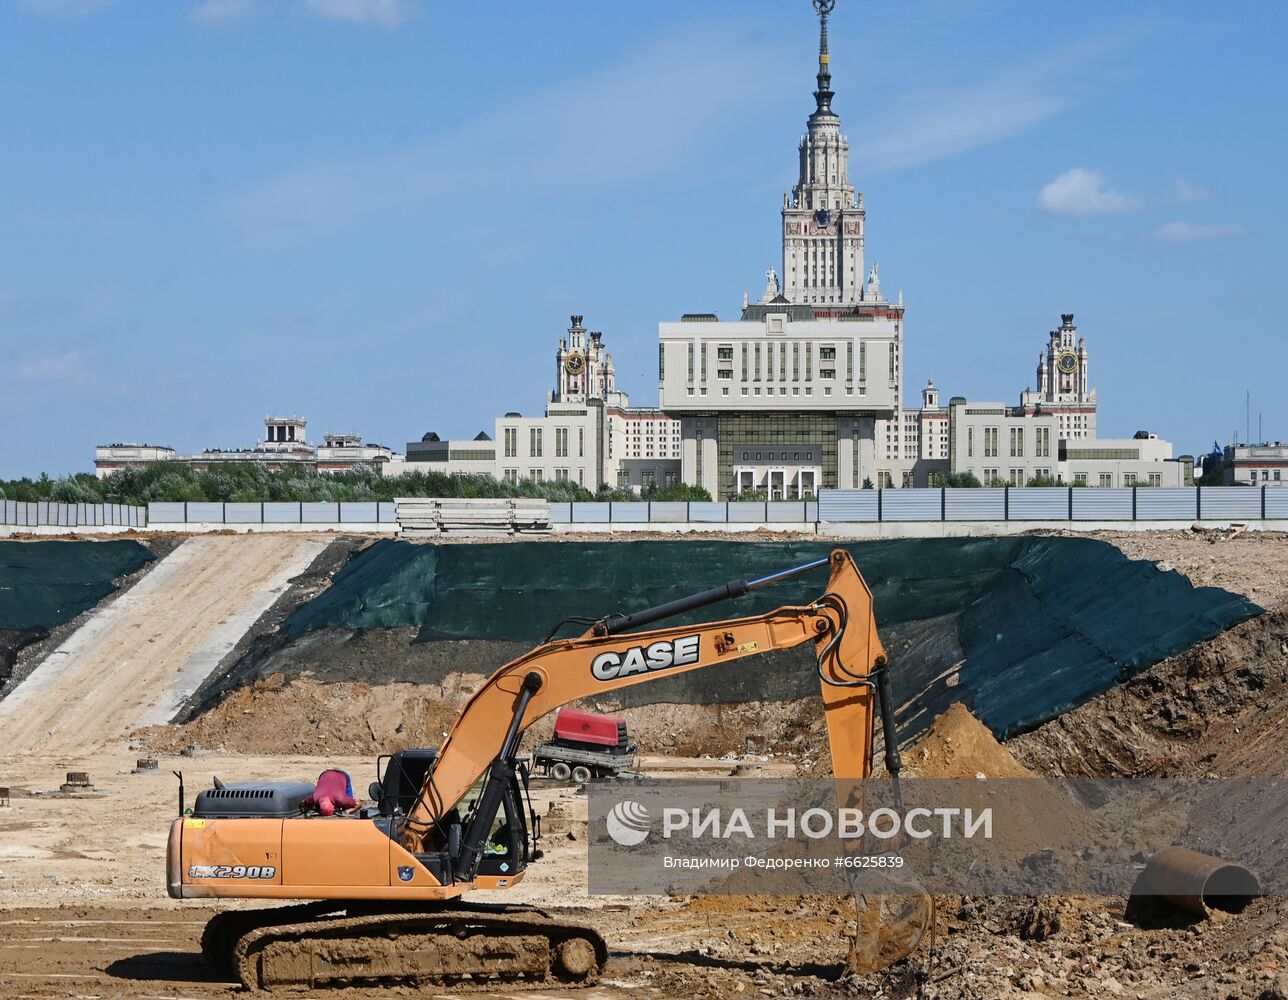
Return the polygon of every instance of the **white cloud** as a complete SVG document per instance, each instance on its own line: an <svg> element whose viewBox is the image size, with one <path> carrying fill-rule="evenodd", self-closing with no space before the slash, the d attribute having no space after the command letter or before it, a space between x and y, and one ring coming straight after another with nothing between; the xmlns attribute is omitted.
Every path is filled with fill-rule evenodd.
<svg viewBox="0 0 1288 1000"><path fill-rule="evenodd" d="M1186 204L1202 200L1208 196L1207 190L1201 186L1179 178L1173 184L1169 193L1169 199L1177 203Z"/></svg>
<svg viewBox="0 0 1288 1000"><path fill-rule="evenodd" d="M386 28L394 28L411 18L417 11L417 6L408 0L304 0L303 7L307 13L326 20L357 23L367 23Z"/></svg>
<svg viewBox="0 0 1288 1000"><path fill-rule="evenodd" d="M19 0L21 6L34 14L53 16L80 16L92 13L97 10L107 6L115 0Z"/></svg>
<svg viewBox="0 0 1288 1000"><path fill-rule="evenodd" d="M208 25L224 25L243 21L259 13L259 6L256 0L203 0L188 10L190 19L196 23Z"/></svg>
<svg viewBox="0 0 1288 1000"><path fill-rule="evenodd" d="M702 161L723 137L746 127L739 115L750 103L773 98L779 81L763 71L769 43L758 45L737 40L734 32L689 31L643 47L614 67L576 76L522 98L430 143L397 154L321 162L284 173L230 198L223 207L247 243L266 248L281 248L414 209L452 210L481 192L493 203L499 198L538 198L551 189L583 191L622 185L665 172L684 162Z"/></svg>
<svg viewBox="0 0 1288 1000"><path fill-rule="evenodd" d="M1157 238L1171 242L1188 242L1200 240L1238 237L1246 234L1247 230L1246 226L1237 223L1217 224L1199 224L1186 221L1174 221L1158 228L1154 233Z"/></svg>
<svg viewBox="0 0 1288 1000"><path fill-rule="evenodd" d="M1074 107L1098 90L1097 80L1106 74L1099 67L1106 57L1128 46L1138 36L1136 31L1125 31L1117 35L1085 39L1045 53L1040 57L1002 68L975 82L955 82L938 87L910 90L882 107L868 132L875 138L857 140L857 150L863 171L868 174L914 166L1004 140Z"/></svg>
<svg viewBox="0 0 1288 1000"><path fill-rule="evenodd" d="M390 29L398 27L421 11L419 0L201 0L188 10L191 21L205 25L228 25L242 22L261 14L288 15L293 11L306 16L328 21L355 24L367 24ZM31 2L103 2L103 0L27 0Z"/></svg>
<svg viewBox="0 0 1288 1000"><path fill-rule="evenodd" d="M17 373L23 380L33 382L59 382L77 385L85 385L92 380L91 373L83 358L78 353L65 353L30 359L18 364Z"/></svg>
<svg viewBox="0 0 1288 1000"><path fill-rule="evenodd" d="M1045 211L1057 214L1077 215L1100 214L1130 211L1140 207L1140 202L1134 197L1109 189L1106 185L1106 178L1096 171L1081 167L1071 169L1044 186L1039 193L1038 204Z"/></svg>

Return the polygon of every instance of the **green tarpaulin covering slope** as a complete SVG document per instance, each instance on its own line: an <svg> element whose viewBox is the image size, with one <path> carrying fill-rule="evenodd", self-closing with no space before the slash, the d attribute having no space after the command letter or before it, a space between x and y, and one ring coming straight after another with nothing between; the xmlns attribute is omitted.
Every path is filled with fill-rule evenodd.
<svg viewBox="0 0 1288 1000"><path fill-rule="evenodd" d="M0 541L0 630L48 629L71 620L115 590L112 580L136 571L155 558L147 548L132 540L108 541Z"/></svg>
<svg viewBox="0 0 1288 1000"><path fill-rule="evenodd" d="M1216 588L1195 588L1178 572L1160 572L1155 563L1130 560L1110 544L1086 538L1027 537L880 541L848 546L874 593L878 623L890 653L905 735L917 732L951 701L961 700L1000 736L1030 728L1100 693L1117 681L1261 612L1247 598ZM285 625L292 636L322 628L358 629L418 627L420 641L461 640L540 642L559 619L572 615L594 617L652 606L737 578L752 578L827 555L828 543L735 543L704 541L532 544L424 545L384 540L361 552L338 574L331 588L297 610ZM826 577L822 573L763 588L740 600L674 619L677 623L743 615L809 600L821 593ZM789 694L804 697L814 688L812 671L794 671Z"/></svg>

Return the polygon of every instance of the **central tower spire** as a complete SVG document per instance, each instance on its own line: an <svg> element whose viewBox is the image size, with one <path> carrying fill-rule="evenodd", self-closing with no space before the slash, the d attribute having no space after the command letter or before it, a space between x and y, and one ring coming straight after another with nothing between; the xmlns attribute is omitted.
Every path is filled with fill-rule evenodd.
<svg viewBox="0 0 1288 1000"><path fill-rule="evenodd" d="M813 5L820 18L820 34L817 82L817 89L814 93L816 100L816 110L810 121L819 116L835 117L830 106L832 97L827 28L829 16L835 6L836 0L813 0Z"/></svg>
<svg viewBox="0 0 1288 1000"><path fill-rule="evenodd" d="M841 133L841 121L833 110L827 24L837 0L811 0L820 21L816 103L799 146L799 179L792 191L784 196L783 219L783 293L789 302L842 310L864 301L864 213L860 198L848 179L848 141Z"/></svg>

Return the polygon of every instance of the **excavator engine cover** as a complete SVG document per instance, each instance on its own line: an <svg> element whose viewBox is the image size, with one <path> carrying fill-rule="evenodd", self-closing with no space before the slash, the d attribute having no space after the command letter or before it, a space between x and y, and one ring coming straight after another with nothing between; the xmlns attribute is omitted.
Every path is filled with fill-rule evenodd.
<svg viewBox="0 0 1288 1000"><path fill-rule="evenodd" d="M284 818L301 815L300 802L313 791L314 785L309 782L274 783L268 782L240 782L205 790L198 794L192 816L199 818Z"/></svg>

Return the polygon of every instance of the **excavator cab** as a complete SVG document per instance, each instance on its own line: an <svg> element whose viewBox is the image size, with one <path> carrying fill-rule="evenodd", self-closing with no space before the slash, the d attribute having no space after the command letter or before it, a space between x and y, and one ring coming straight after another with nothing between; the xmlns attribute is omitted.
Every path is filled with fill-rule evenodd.
<svg viewBox="0 0 1288 1000"><path fill-rule="evenodd" d="M543 853L539 849L540 823L530 801L527 759L518 759L512 769L501 765L503 773L497 776L491 768L473 783L457 804L436 817L424 843L425 849L414 856L444 884L473 880L473 876L488 876L503 880L512 880ZM383 827L392 839L400 839L407 821L424 789L433 790L432 772L440 756L436 749L411 749L378 758L377 779L369 788L369 795L376 801ZM467 830L476 830L484 834L480 851L467 858L463 847ZM485 794L490 781L499 784L499 794Z"/></svg>

